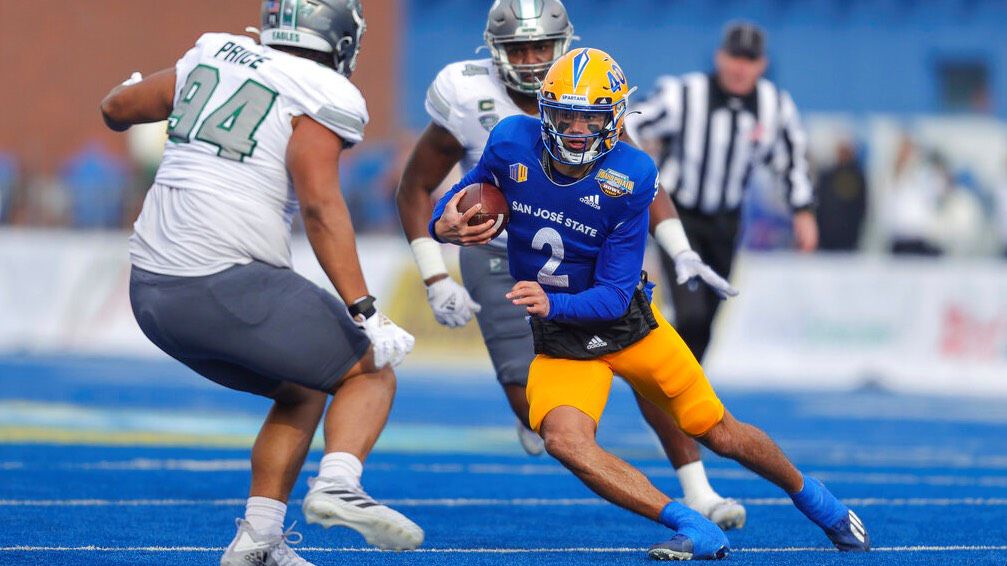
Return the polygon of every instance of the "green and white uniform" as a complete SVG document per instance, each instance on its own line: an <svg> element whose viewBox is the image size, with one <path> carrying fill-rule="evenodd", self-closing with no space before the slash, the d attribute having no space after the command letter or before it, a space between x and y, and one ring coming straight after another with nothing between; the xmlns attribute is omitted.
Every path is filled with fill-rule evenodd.
<svg viewBox="0 0 1007 566"><path fill-rule="evenodd" d="M204 276L256 261L279 267L290 267L290 221L298 206L285 163L286 148L293 130L291 119L304 114L336 133L348 145L360 143L368 116L363 96L348 79L328 67L259 44L249 37L218 33L204 34L176 64L176 89L164 157L129 243L132 264L150 272L178 276Z"/></svg>

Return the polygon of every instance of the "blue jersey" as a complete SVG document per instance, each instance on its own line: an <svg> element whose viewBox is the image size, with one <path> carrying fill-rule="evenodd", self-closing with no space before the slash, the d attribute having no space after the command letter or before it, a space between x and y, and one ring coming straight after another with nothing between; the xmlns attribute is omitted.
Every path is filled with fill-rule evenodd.
<svg viewBox="0 0 1007 566"><path fill-rule="evenodd" d="M500 121L492 131L479 163L437 203L429 228L435 238L434 225L442 214L446 204L459 190L473 183L488 182L500 188L510 206L510 219L507 229L510 272L516 281L537 281L548 294L550 305L548 318L563 322L616 320L625 313L640 277L648 235L649 207L656 194L658 170L649 155L626 143L618 143L614 149L596 161L589 174L579 180L564 180L553 171L554 182L544 171L542 160L545 153L539 119L527 116L513 116Z"/></svg>

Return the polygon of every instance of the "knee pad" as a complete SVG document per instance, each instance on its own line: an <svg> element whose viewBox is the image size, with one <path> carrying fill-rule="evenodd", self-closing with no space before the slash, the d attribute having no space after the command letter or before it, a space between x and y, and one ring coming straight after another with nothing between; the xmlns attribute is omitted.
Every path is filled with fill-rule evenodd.
<svg viewBox="0 0 1007 566"><path fill-rule="evenodd" d="M724 408L721 402L715 397L704 396L684 403L677 417L678 423L681 430L687 434L694 437L702 436L722 420L724 412Z"/></svg>

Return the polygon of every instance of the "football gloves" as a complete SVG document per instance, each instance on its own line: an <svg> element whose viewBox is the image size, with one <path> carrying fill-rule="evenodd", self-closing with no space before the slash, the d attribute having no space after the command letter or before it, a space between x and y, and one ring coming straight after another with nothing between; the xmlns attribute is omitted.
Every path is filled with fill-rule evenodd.
<svg viewBox="0 0 1007 566"><path fill-rule="evenodd" d="M427 299L438 323L451 328L461 327L468 323L472 318L474 314L480 312L481 306L473 300L465 288L450 277L446 277L433 283L427 287Z"/></svg>
<svg viewBox="0 0 1007 566"><path fill-rule="evenodd" d="M740 292L729 284L730 283L718 274L710 267L704 263L695 251L689 250L678 253L673 258L677 275L677 284L683 284L697 278L707 285L722 299L737 296ZM690 285L690 290L694 289Z"/></svg>
<svg viewBox="0 0 1007 566"><path fill-rule="evenodd" d="M375 366L380 369L388 365L392 367L398 366L413 349L415 342L415 338L405 330L395 324L380 311L376 311L371 316L365 319L362 315L357 316L354 320L371 341L372 345Z"/></svg>

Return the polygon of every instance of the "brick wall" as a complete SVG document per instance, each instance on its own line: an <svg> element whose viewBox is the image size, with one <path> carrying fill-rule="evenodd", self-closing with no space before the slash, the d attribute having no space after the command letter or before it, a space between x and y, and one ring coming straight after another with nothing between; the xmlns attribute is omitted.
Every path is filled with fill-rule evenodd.
<svg viewBox="0 0 1007 566"><path fill-rule="evenodd" d="M104 129L97 106L107 91L135 70L147 73L171 66L203 31L241 32L247 25L258 25L260 2L253 0L54 0L44 3L0 0L0 151L13 151L27 172L51 172L71 154L93 139L116 151L125 152L124 137ZM367 132L370 140L388 137L396 130L398 81L399 0L363 0L368 26L356 74L352 78L366 96L372 120Z"/></svg>

